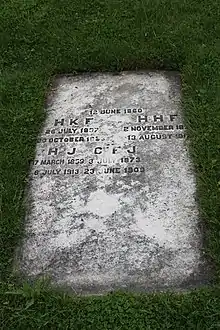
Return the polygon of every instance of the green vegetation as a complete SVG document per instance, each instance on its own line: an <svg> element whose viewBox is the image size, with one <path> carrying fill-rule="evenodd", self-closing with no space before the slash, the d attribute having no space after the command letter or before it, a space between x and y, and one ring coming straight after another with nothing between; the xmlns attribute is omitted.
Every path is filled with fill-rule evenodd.
<svg viewBox="0 0 220 330"><path fill-rule="evenodd" d="M218 288L220 281L220 138L219 130L220 120L220 0L136 0L91 0L1 0L0 7L0 142L0 204L1 208L0 229L0 271L1 277L0 298L0 329L220 329L220 292ZM45 117L43 108L47 89L54 74L67 72L136 70L137 69L168 69L180 71L182 78L183 104L185 119L191 144L191 152L197 175L197 183L200 211L205 230L205 249L207 257L215 266L215 274L216 286L212 289L205 288L182 294L132 295L117 293L101 297L80 298L53 291L38 283L33 288L25 285L22 289L11 276L13 255L18 241L22 234L24 214L23 195L29 169L28 160L33 159L37 135Z"/></svg>

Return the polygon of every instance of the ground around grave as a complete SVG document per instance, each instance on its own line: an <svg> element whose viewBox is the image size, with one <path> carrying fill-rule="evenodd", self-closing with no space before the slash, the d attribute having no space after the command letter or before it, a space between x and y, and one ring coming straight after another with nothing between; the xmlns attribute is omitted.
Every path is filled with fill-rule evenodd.
<svg viewBox="0 0 220 330"><path fill-rule="evenodd" d="M218 131L220 122L220 85L220 40L220 5L218 0L189 1L171 0L152 1L144 0L132 2L127 0L111 1L67 1L49 0L43 1L3 0L0 5L1 40L0 44L1 136L0 171L1 209L0 234L0 270L1 276L0 299L0 321L1 329L218 329L220 325L220 292L219 287L220 257L220 179L219 175L220 135ZM196 172L199 207L204 226L204 244L206 257L214 266L215 286L202 288L187 293L169 294L150 294L136 295L121 293L116 293L105 296L84 298L75 297L49 289L47 283L21 284L12 273L12 263L15 250L20 237L22 237L24 213L23 196L29 169L29 160L33 158L36 144L36 138L44 120L44 103L47 90L53 75L60 73L70 73L90 71L116 71L138 69L163 69L180 71L182 80L183 104L185 120L191 144L191 153Z"/></svg>

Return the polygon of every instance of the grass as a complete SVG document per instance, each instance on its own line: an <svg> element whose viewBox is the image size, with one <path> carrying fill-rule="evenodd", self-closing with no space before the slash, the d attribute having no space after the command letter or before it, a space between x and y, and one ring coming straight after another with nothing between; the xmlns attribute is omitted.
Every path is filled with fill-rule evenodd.
<svg viewBox="0 0 220 330"><path fill-rule="evenodd" d="M100 297L89 297L85 298L71 297L67 295L57 293L55 294L39 286L32 291L27 287L18 292L6 293L3 300L4 310L2 328L7 329L101 329L133 329L194 329L219 329L220 325L219 321L219 291L203 290L185 295L160 294L160 296L156 295L134 295L122 293Z"/></svg>
<svg viewBox="0 0 220 330"><path fill-rule="evenodd" d="M1 137L0 152L0 203L1 207L0 230L0 272L1 276L0 299L0 321L1 329L220 329L220 323L220 139L220 5L219 0L135 0L92 0L0 0L0 133ZM25 210L22 201L29 168L28 161L33 158L37 136L45 116L43 109L47 88L53 75L67 72L135 70L136 69L167 69L180 71L183 84L183 104L185 119L191 143L191 153L196 170L200 212L205 229L205 250L207 258L215 265L215 287L205 288L182 294L156 294L136 295L121 293L110 294L106 296L85 298L75 297L49 289L42 284L20 286L11 275L13 257L17 242L22 235L23 222Z"/></svg>

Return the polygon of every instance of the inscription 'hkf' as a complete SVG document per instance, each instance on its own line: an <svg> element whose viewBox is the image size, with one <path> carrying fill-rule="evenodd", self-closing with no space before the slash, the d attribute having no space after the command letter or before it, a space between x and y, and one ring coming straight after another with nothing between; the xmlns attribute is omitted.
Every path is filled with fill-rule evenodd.
<svg viewBox="0 0 220 330"><path fill-rule="evenodd" d="M137 122L139 123L152 121L157 122L163 122L165 118L165 116L163 115L155 115L151 116L147 115L138 115L137 118ZM79 118L73 118L66 120L63 118L61 119L55 119L54 126L58 126L59 125L64 126L64 124L67 124L75 126L79 126ZM92 117L86 117L84 121L80 124L84 124L83 123L86 125L90 123L94 118ZM170 121L173 122L174 120L177 116L176 114L173 114L168 116Z"/></svg>

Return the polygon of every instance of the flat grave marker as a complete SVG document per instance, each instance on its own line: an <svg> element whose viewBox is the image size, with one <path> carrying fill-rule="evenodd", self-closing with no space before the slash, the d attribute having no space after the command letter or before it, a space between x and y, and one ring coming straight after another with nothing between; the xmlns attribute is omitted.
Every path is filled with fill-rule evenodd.
<svg viewBox="0 0 220 330"><path fill-rule="evenodd" d="M46 109L47 119L38 140L35 159L31 163L31 169L27 200L27 216L25 236L21 248L19 260L19 267L24 276L33 277L49 274L54 284L67 286L80 293L101 293L116 289L149 290L189 287L202 281L204 277L204 263L201 257L202 237L199 227L199 217L196 199L195 179L187 148L187 142L181 112L181 94L180 78L177 73L161 72L123 72L119 74L99 73L57 77L49 95Z"/></svg>

